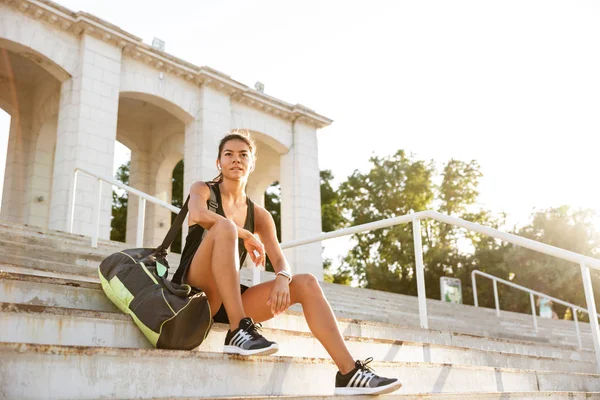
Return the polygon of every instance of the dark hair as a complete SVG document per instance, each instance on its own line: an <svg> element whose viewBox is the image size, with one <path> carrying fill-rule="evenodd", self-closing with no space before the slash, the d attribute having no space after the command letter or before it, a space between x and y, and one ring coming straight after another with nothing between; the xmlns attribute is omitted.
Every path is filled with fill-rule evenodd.
<svg viewBox="0 0 600 400"><path fill-rule="evenodd" d="M223 149L225 145L228 141L234 140L238 140L244 142L249 148L252 155L253 160L256 161L256 144L248 131L235 130L231 132L221 139L218 150L218 159L220 159ZM223 177L222 173L218 173L220 174L210 182L216 183L220 183L223 181Z"/></svg>

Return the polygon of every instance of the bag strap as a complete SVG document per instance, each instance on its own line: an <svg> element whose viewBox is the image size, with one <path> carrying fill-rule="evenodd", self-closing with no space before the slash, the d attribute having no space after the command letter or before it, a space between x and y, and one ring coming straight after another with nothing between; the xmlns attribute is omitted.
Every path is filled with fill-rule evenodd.
<svg viewBox="0 0 600 400"><path fill-rule="evenodd" d="M207 203L207 208L212 212L217 213L218 205L216 194L214 187L214 184L208 184L208 186L210 190L210 198ZM208 231L209 230L205 229L202 236L202 240L204 238L208 232Z"/></svg>
<svg viewBox="0 0 600 400"><path fill-rule="evenodd" d="M165 252L171 245L179 231L188 212L188 204L190 197L189 194L184 204L179 213L172 224L161 245L156 249L155 253L159 254ZM210 198L207 205L209 210L216 213L218 206L216 195L215 191L212 184L208 184L210 191Z"/></svg>

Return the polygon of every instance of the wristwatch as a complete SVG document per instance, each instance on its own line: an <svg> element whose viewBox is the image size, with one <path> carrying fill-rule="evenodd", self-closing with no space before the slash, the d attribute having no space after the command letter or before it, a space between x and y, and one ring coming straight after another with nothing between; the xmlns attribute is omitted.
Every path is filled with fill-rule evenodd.
<svg viewBox="0 0 600 400"><path fill-rule="evenodd" d="M287 283L291 283L292 279L292 275L287 271L286 270L282 270L278 272L277 271L276 276L281 275L285 276L290 281Z"/></svg>

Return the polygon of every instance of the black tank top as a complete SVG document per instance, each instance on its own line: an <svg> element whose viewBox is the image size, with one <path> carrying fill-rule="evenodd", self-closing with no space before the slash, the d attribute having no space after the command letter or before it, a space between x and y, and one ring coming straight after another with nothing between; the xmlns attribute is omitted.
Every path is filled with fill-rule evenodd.
<svg viewBox="0 0 600 400"><path fill-rule="evenodd" d="M183 251L182 250L180 264L175 274L171 280L176 283L182 283L194 256L201 243L205 229L197 223L189 227L188 233ZM243 228L254 233L254 204L247 196L247 214ZM207 182L206 184L211 186L215 192L218 206L216 212L218 214L225 217L219 185ZM238 248L240 260L240 265L242 265L247 255L242 239L238 239Z"/></svg>

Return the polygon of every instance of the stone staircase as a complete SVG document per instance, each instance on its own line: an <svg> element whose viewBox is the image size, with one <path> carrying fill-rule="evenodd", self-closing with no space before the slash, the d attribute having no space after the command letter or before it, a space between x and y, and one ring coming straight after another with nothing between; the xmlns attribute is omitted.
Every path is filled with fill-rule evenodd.
<svg viewBox="0 0 600 400"><path fill-rule="evenodd" d="M264 336L279 342L280 350L275 356L246 358L221 353L226 326L218 323L199 349L190 352L153 349L128 316L119 312L105 296L99 284L96 268L100 259L129 245L101 240L97 250L89 247L89 238L60 232L39 232L36 228L2 223L0 227L0 250L3 256L0 270L0 399L196 398L296 398L327 399L332 397L336 368L322 347L311 335L298 305L263 325ZM403 388L385 398L412 399L535 399L541 398L600 399L600 377L596 371L589 324L580 323L584 350L578 350L573 322L540 320L538 335L533 334L531 315L503 312L498 319L494 310L455 305L428 299L429 330L419 328L417 299L413 297L323 283L323 289L331 303L352 354L357 358L374 357L373 368L380 374L400 377L404 384ZM243 269L242 281L249 285L251 272ZM169 255L172 267L178 264L177 255ZM273 275L263 272L262 280L269 279Z"/></svg>

